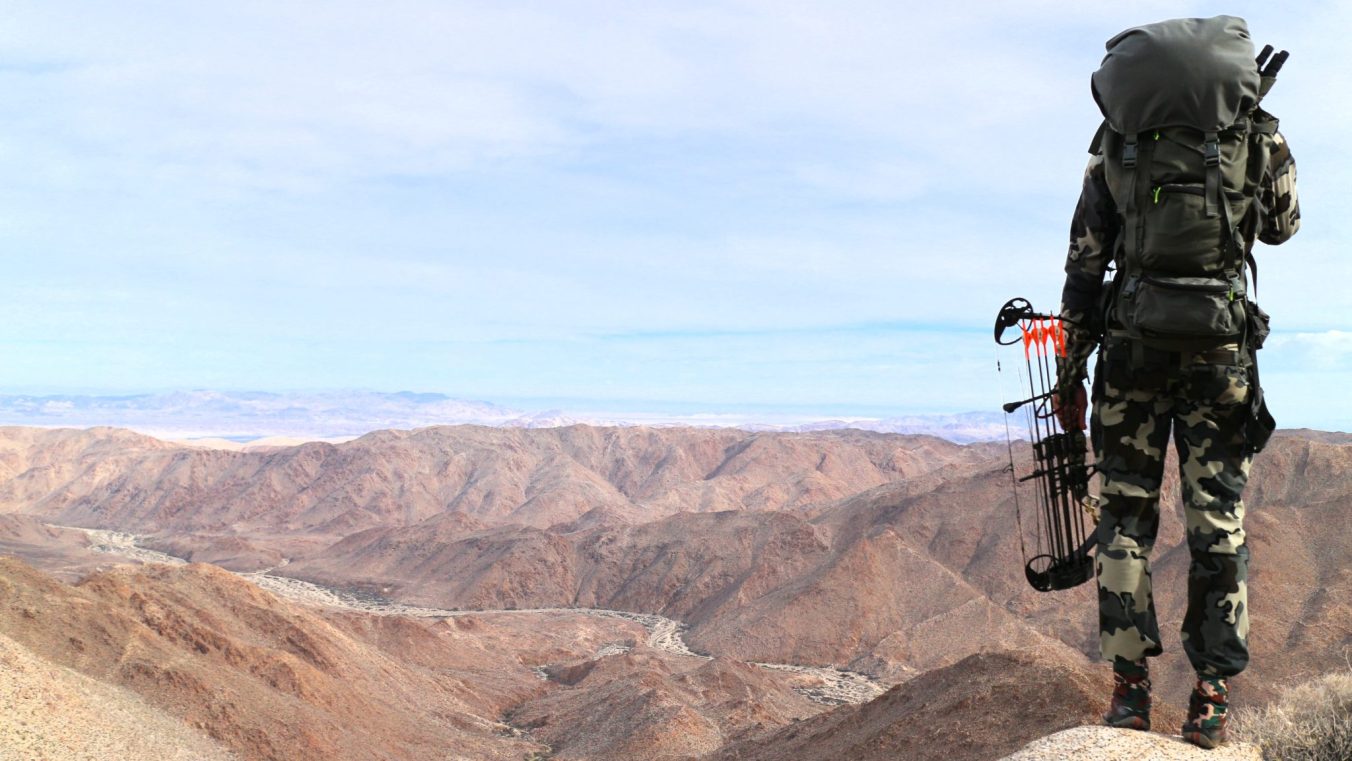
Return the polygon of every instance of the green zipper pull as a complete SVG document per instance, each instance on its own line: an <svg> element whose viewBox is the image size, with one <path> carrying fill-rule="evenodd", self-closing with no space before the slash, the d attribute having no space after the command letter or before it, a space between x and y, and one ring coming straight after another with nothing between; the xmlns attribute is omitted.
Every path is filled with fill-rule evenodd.
<svg viewBox="0 0 1352 761"><path fill-rule="evenodd" d="M1162 186L1156 186L1152 192L1153 196L1154 204L1158 204L1160 199L1160 195L1162 190Z"/></svg>
<svg viewBox="0 0 1352 761"><path fill-rule="evenodd" d="M1154 132L1153 138L1156 142L1157 141L1159 140L1161 136L1159 131L1157 130L1155 131Z"/></svg>

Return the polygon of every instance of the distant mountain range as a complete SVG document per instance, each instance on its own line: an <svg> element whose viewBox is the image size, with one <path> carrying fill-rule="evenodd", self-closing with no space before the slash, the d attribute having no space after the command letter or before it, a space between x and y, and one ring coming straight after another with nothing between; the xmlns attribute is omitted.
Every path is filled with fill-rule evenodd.
<svg viewBox="0 0 1352 761"><path fill-rule="evenodd" d="M803 432L852 428L885 433L928 434L959 443L1004 439L1006 428L1000 413L924 414L882 418L829 418L804 415L708 412L699 414L576 412L561 410L525 411L483 401L463 400L436 393L349 391L271 393L191 390L162 393L112 396L90 395L0 395L0 424L52 427L122 427L162 437L187 438L217 437L245 441L266 437L317 439L351 437L382 429L410 429L436 425L471 424L497 427L548 428L578 424L626 426L638 425L724 427L756 431Z"/></svg>

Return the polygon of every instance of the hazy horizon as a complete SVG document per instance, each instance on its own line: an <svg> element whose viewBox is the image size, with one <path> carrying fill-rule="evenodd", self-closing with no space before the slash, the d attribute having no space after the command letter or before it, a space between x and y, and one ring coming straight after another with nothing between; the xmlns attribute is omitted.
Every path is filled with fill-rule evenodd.
<svg viewBox="0 0 1352 761"><path fill-rule="evenodd" d="M852 428L894 433L925 433L964 443L1002 438L1006 432L1001 414L977 411L956 414L811 408L788 409L764 405L714 407L688 403L626 404L596 400L539 399L487 400L461 399L435 393L336 390L301 392L225 392L196 389L154 394L94 395L0 395L0 424L45 427L121 427L167 439L221 438L244 441L270 437L328 439L358 436L377 430L463 424L535 428L577 424L605 426L682 426L794 431Z"/></svg>

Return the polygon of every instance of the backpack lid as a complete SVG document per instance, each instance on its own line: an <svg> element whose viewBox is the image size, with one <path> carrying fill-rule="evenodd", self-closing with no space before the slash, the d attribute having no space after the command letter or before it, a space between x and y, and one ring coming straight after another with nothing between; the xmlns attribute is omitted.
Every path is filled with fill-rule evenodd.
<svg viewBox="0 0 1352 761"><path fill-rule="evenodd" d="M1110 127L1121 134L1131 134L1164 127L1183 126L1206 132L1218 132L1232 125L1258 105L1260 77L1246 22L1241 17L1219 16L1206 19L1174 19L1125 30L1106 42L1107 55L1091 79L1091 91Z"/></svg>

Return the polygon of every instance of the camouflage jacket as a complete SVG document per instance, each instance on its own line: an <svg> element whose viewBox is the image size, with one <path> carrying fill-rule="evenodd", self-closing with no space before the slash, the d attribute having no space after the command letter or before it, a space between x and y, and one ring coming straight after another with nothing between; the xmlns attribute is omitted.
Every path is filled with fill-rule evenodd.
<svg viewBox="0 0 1352 761"><path fill-rule="evenodd" d="M1087 361L1097 345L1102 329L1099 308L1105 273L1111 263L1121 220L1105 179L1102 154L1095 154L1090 160L1084 175L1082 191L1072 220L1069 250L1065 266L1066 278L1062 296L1061 315L1066 322L1067 343L1066 357L1058 361L1058 387L1067 393L1087 377ZM1285 138L1279 133L1274 135L1269 164L1262 181L1256 206L1260 218L1257 239L1271 246L1283 243L1296 233L1300 224L1295 164Z"/></svg>

